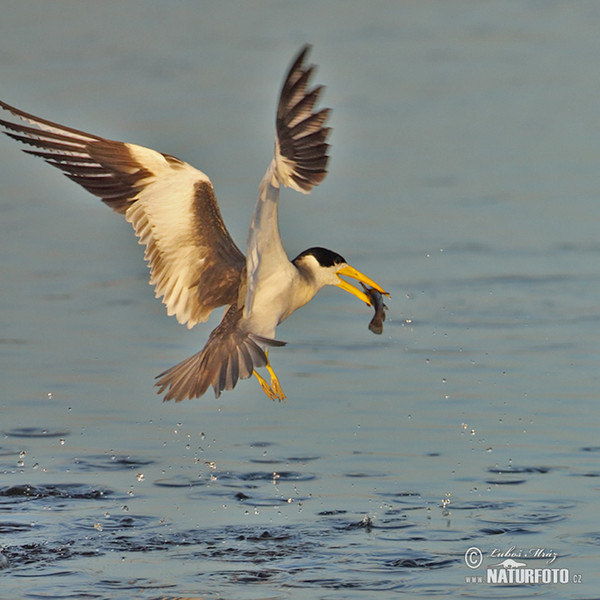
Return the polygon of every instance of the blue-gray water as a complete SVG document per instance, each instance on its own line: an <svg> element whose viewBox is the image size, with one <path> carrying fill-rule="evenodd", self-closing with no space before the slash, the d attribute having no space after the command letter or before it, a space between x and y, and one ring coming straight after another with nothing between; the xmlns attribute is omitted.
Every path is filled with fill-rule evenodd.
<svg viewBox="0 0 600 600"><path fill-rule="evenodd" d="M215 320L190 332L166 316L147 283L147 270L129 225L54 170L26 155L9 138L0 139L0 598L203 599L494 598L598 598L600 443L599 423L600 279L600 5L595 2L160 2L37 2L3 2L0 17L1 98L29 112L105 136L143 144L186 160L211 175L231 234L243 248L259 181L271 156L275 98L290 58L305 41L312 42L319 82L327 84L324 103L334 108L330 175L310 197L284 193L280 225L290 256L313 244L331 247L392 292L384 335L376 337L366 329L372 312L338 289L325 291L281 327L277 335L290 344L270 354L289 401L272 404L251 380L219 398L163 404L152 388L154 375L201 348ZM511 551L527 568L568 568L571 583L517 586L469 582ZM485 554L480 569L468 569L463 554L474 545ZM554 562L522 556L531 549L558 554Z"/></svg>

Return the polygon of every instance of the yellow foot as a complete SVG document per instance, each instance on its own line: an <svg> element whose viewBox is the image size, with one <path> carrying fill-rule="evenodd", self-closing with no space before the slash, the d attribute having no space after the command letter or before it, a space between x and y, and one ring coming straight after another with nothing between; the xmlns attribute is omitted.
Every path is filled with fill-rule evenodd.
<svg viewBox="0 0 600 600"><path fill-rule="evenodd" d="M269 362L267 352L265 352L267 360L266 367L270 375L271 380L269 385L263 377L254 369L253 373L256 377L263 391L270 399L274 400L285 401L286 397L282 389L278 379Z"/></svg>
<svg viewBox="0 0 600 600"><path fill-rule="evenodd" d="M270 388L274 394L274 399L278 399L280 401L285 401L286 397L282 389L278 379L271 366L267 363L266 367L269 372L271 376Z"/></svg>
<svg viewBox="0 0 600 600"><path fill-rule="evenodd" d="M263 377L255 370L252 372L257 379L263 391L270 399L274 400L285 401L286 397L282 389L277 377L270 366L266 366L271 375L271 384L269 385Z"/></svg>
<svg viewBox="0 0 600 600"><path fill-rule="evenodd" d="M270 399L274 400L278 398L277 394L273 390L262 376L255 370L253 370L253 373L257 379L263 391Z"/></svg>

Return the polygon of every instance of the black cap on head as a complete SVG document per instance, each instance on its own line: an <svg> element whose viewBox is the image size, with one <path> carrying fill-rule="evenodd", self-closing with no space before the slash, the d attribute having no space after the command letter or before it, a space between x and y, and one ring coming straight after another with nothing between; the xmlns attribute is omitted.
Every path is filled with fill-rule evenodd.
<svg viewBox="0 0 600 600"><path fill-rule="evenodd" d="M322 267L331 267L340 264L346 263L346 261L342 256L337 253L322 247L313 247L302 252L291 262L295 262L306 256L312 255Z"/></svg>

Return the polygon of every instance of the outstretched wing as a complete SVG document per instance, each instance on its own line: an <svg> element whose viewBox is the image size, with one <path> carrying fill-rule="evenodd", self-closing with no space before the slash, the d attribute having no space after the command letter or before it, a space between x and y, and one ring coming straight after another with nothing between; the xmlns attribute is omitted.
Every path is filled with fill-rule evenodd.
<svg viewBox="0 0 600 600"><path fill-rule="evenodd" d="M245 258L228 233L221 216L210 180L204 173L178 159L141 146L109 140L33 116L0 101L0 107L29 125L0 119L0 124L9 137L34 148L24 150L63 171L65 175L102 200L131 223L140 243L146 246L145 255L151 271L150 283L154 285L156 297L162 299L169 315L175 315L179 323L187 323L188 328L207 319L211 311L220 306L236 302L241 273L245 265Z"/></svg>
<svg viewBox="0 0 600 600"><path fill-rule="evenodd" d="M250 314L259 281L265 281L277 272L281 277L285 268L293 270L281 241L278 225L278 210L279 190L282 185L307 194L326 177L329 157L327 153L329 146L326 141L331 129L325 125L331 109L314 110L323 88L319 85L309 90L310 81L316 66L304 64L311 45L305 45L294 60L286 76L279 97L276 120L276 135L274 156L260 184L259 195L249 233L247 251L247 288L245 308L245 315Z"/></svg>
<svg viewBox="0 0 600 600"><path fill-rule="evenodd" d="M324 87L320 85L311 89L307 89L316 67L312 65L305 66L304 62L310 49L310 45L305 45L297 56L289 70L281 90L277 109L276 128L276 145L274 158L276 178L279 183L306 194L315 186L322 182L327 173L326 169L329 158L327 154L329 146L326 141L331 129L324 126L330 112L328 108L315 111L314 108Z"/></svg>

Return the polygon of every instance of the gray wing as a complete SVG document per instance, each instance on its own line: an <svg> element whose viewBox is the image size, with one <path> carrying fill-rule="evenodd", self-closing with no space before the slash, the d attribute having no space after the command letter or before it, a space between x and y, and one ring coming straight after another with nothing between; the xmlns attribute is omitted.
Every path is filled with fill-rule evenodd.
<svg viewBox="0 0 600 600"><path fill-rule="evenodd" d="M24 150L63 171L65 175L98 197L132 224L140 243L146 246L145 256L151 271L150 283L154 285L157 299L161 297L169 315L175 315L179 323L187 323L188 328L207 319L212 310L220 306L236 302L241 274L245 265L245 258L228 233L221 216L210 180L203 172L178 159L141 146L109 140L33 116L0 101L0 107L28 124L0 120L5 133L15 140L34 148Z"/></svg>
<svg viewBox="0 0 600 600"><path fill-rule="evenodd" d="M278 227L278 210L279 190L282 185L307 194L326 177L329 157L327 153L329 146L326 141L331 129L325 125L331 109L314 110L324 86L308 87L316 66L304 64L311 46L305 45L292 63L280 92L276 120L276 135L274 156L260 184L258 198L250 228L247 249L247 287L245 307L245 316L251 312L258 281L267 279L277 271L283 276L282 270L294 271L283 246Z"/></svg>

